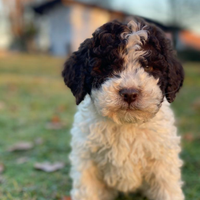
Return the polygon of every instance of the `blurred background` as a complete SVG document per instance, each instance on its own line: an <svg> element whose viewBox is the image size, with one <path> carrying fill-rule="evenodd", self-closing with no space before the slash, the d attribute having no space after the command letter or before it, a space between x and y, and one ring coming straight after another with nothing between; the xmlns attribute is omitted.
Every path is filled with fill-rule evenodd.
<svg viewBox="0 0 200 200"><path fill-rule="evenodd" d="M179 58L184 66L186 76L183 88L172 105L176 115L179 134L182 135L182 143L183 151L181 156L185 163L183 168L184 190L187 199L194 200L200 200L200 70L200 0L111 0L0 0L0 200L69 200L69 193L71 186L71 181L68 176L70 164L68 159L70 135L69 131L73 121L73 116L76 109L74 98L69 89L65 86L61 77L62 66L68 55L77 50L81 42L92 35L96 28L111 20L117 19L121 21L132 15L138 15L155 24L165 31L167 37L171 38ZM133 199L134 196L121 196L120 200ZM135 196L139 200L144 198Z"/></svg>
<svg viewBox="0 0 200 200"><path fill-rule="evenodd" d="M64 56L76 50L81 42L86 38L91 36L95 29L108 21L116 19L122 21L128 16L135 14L143 17L150 21L155 23L159 26L171 37L178 52L184 60L200 60L199 54L200 48L200 27L199 23L200 17L200 0L161 0L163 1L153 0L149 1L145 0L138 1L134 0L78 0L0 0L0 50L22 51L32 53L49 53L55 56Z"/></svg>

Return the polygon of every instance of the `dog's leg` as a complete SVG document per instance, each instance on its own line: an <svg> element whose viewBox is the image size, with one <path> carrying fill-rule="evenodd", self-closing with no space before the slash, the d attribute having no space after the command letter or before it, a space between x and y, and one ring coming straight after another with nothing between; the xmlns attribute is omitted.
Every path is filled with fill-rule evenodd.
<svg viewBox="0 0 200 200"><path fill-rule="evenodd" d="M71 194L72 200L112 200L117 196L117 192L114 190L109 188L101 181L101 177L97 168L93 163L89 161L85 162L82 160L79 166L77 163L73 167L73 163L72 161L71 177L73 181L73 187L71 191Z"/></svg>
<svg viewBox="0 0 200 200"><path fill-rule="evenodd" d="M146 194L147 197L151 200L184 200L184 196L181 187L182 184L181 179L180 166L181 161L178 159L175 160L177 161L171 162L171 164L164 162L158 162L153 165L150 169L149 172L150 172L148 178L146 179L147 181Z"/></svg>

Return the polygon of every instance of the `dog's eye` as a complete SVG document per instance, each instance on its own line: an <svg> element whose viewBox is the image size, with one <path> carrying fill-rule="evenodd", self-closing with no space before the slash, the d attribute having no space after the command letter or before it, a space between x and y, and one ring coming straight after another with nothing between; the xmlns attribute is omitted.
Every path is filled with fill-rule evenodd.
<svg viewBox="0 0 200 200"><path fill-rule="evenodd" d="M117 74L113 75L117 78L121 78L121 76Z"/></svg>
<svg viewBox="0 0 200 200"><path fill-rule="evenodd" d="M147 66L143 68L145 69L144 70L147 72L152 72L153 71L153 67L151 66Z"/></svg>

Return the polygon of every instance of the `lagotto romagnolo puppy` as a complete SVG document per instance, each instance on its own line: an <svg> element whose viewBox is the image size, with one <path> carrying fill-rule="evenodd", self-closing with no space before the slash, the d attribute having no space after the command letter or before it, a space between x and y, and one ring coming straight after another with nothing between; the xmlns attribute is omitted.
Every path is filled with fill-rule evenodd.
<svg viewBox="0 0 200 200"><path fill-rule="evenodd" d="M73 181L73 186L71 194L73 200L114 200L119 192L129 193L139 190L150 200L183 200L184 196L181 188L182 184L180 168L182 163L179 157L180 149L180 138L174 125L174 116L169 104L174 101L176 94L182 85L184 75L182 66L176 58L170 42L165 36L164 32L140 18L136 17L128 23L123 23L116 21L106 23L95 31L91 38L85 40L80 47L66 62L62 73L65 83L71 90L76 99L76 103L79 105L71 132L72 136L70 160L72 165L70 174Z"/></svg>

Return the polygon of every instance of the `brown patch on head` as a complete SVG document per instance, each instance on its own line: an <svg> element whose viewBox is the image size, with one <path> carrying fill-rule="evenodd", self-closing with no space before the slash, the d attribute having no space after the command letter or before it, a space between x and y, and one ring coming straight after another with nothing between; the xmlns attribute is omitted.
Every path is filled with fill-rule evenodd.
<svg viewBox="0 0 200 200"><path fill-rule="evenodd" d="M99 88L103 82L109 78L117 75L123 68L124 59L122 55L126 53L126 40L121 38L121 34L124 32L130 32L130 31L126 24L121 23L117 21L113 21L105 24L99 28L93 33L93 37L84 41L80 46L79 50L73 53L71 57L66 61L62 74L64 78L65 84L69 87L76 98L77 105L84 99L85 95L91 93L92 88Z"/></svg>
<svg viewBox="0 0 200 200"><path fill-rule="evenodd" d="M176 58L171 42L166 36L164 32L156 26L145 21L141 18L135 17L134 21L128 24L132 25L132 30L135 31L140 32L141 30L147 32L148 37L143 40L143 42L141 37L138 50L144 53L138 54L140 58L136 58L140 61L139 62L146 72L155 77L155 79L159 79L158 83L163 93L167 98L167 100L171 103L175 98L176 93L178 92L183 83L184 74L183 69L180 63Z"/></svg>
<svg viewBox="0 0 200 200"><path fill-rule="evenodd" d="M130 32L130 30L127 26L126 24L123 24L117 21L113 21L105 24L99 28L96 32L93 33L94 45L90 52L91 58L92 56L91 62L95 63L95 64L91 72L91 74L93 78L93 82L92 84L94 88L99 88L102 83L108 78L116 75L123 69L124 63L124 59L123 55L126 54L126 40L121 38L121 34L125 32Z"/></svg>
<svg viewBox="0 0 200 200"><path fill-rule="evenodd" d="M135 19L127 24L116 21L110 22L105 24L99 28L93 33L93 37L86 40L82 43L78 51L74 52L70 58L66 62L62 75L67 86L69 86L76 99L78 105L84 98L86 94L91 94L91 89L98 89L107 80L113 77L119 77L119 73L124 70L126 70L127 65L132 66L136 60L139 67L143 67L146 72L157 79L159 79L158 83L162 92L167 98L169 102L173 101L176 93L182 85L183 79L183 71L182 67L175 57L169 40L165 36L164 32L162 31L154 25L148 23L139 17L135 17Z"/></svg>

